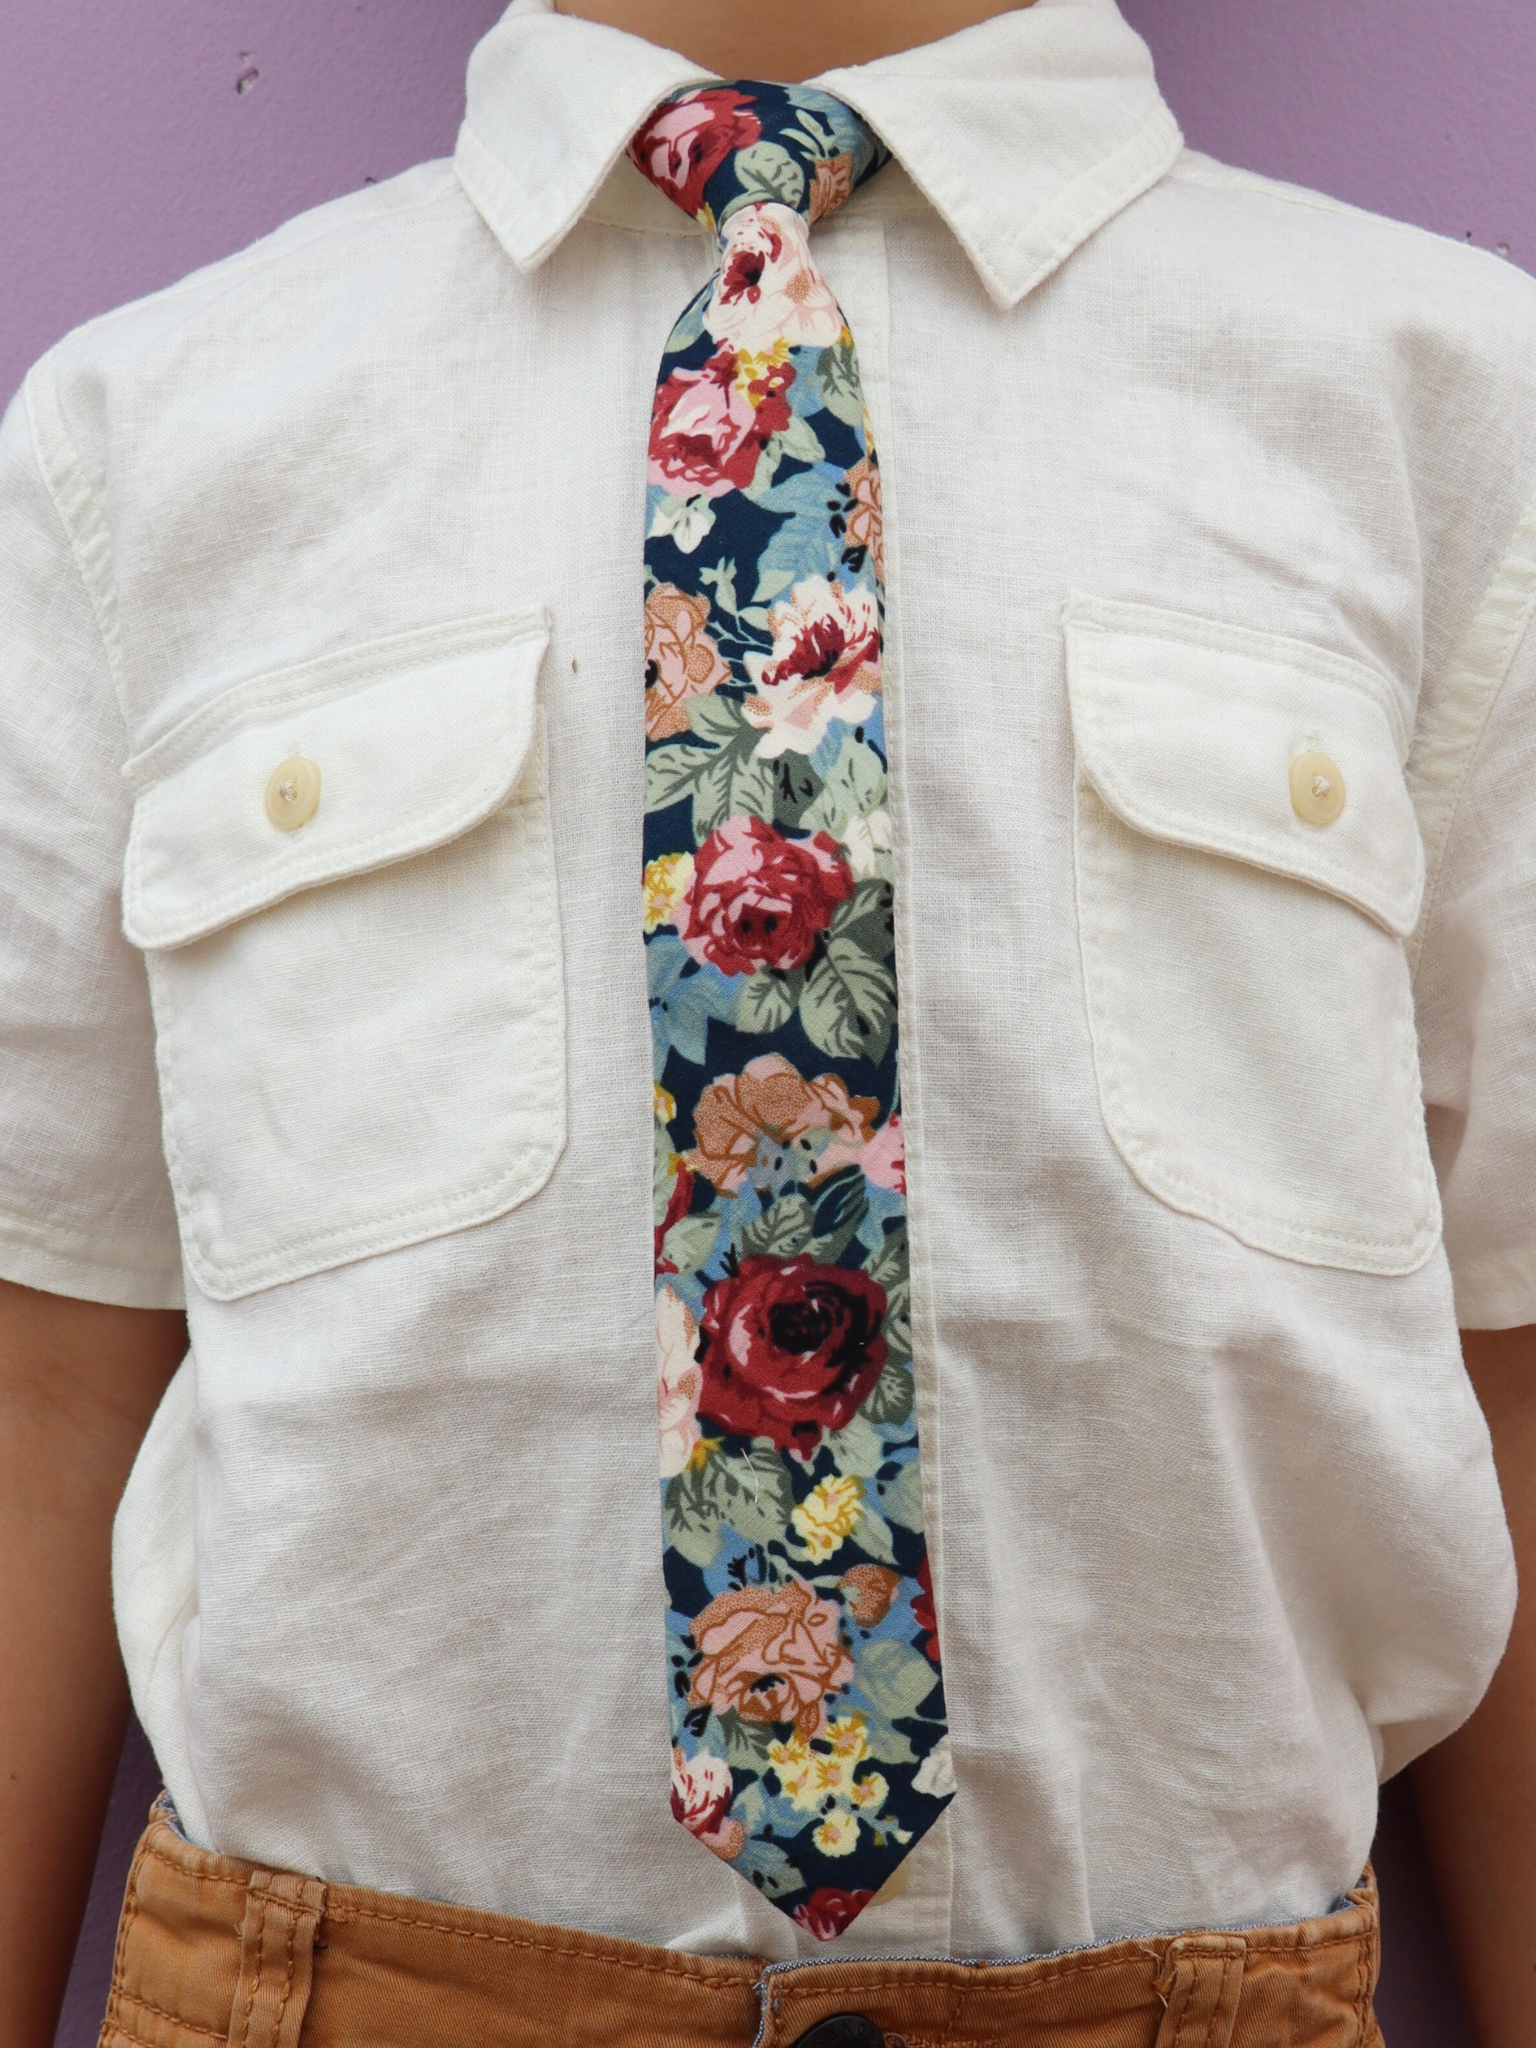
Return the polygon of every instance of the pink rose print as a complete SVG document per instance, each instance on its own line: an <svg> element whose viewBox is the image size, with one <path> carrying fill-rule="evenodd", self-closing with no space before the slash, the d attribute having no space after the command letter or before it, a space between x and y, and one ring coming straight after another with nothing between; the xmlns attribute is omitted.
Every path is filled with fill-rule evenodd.
<svg viewBox="0 0 1536 2048"><path fill-rule="evenodd" d="M720 278L704 315L705 330L718 341L745 354L763 357L783 342L794 348L825 348L838 340L845 324L836 300L811 259L808 227L798 212L769 202L733 214L723 227L724 255Z"/></svg>
<svg viewBox="0 0 1536 2048"><path fill-rule="evenodd" d="M661 106L630 143L628 153L640 171L688 213L697 217L704 209L704 187L728 155L755 143L761 136L760 122L750 110L750 97L731 87L701 89Z"/></svg>
<svg viewBox="0 0 1536 2048"><path fill-rule="evenodd" d="M752 973L766 967L788 972L803 965L811 954L817 936L828 928L837 905L853 893L854 881L836 842L823 831L809 839L791 840L756 816L731 817L697 849L692 886L676 914L676 929L691 954L727 974Z"/></svg>
<svg viewBox="0 0 1536 2048"><path fill-rule="evenodd" d="M758 751L772 759L788 751L810 755L820 743L834 717L854 727L872 715L881 685L881 646L878 608L874 593L862 584L848 588L836 579L815 576L795 585L788 601L773 605L768 615L774 644L770 655L749 654L745 660L756 693L743 704L746 717L764 733Z"/></svg>
<svg viewBox="0 0 1536 2048"><path fill-rule="evenodd" d="M696 1359L700 1332L692 1312L671 1287L662 1287L656 1296L656 1342L658 1381L658 1424L661 1477L672 1478L685 1470L701 1437L696 1413L703 1383L702 1370Z"/></svg>
<svg viewBox="0 0 1536 2048"><path fill-rule="evenodd" d="M795 378L795 369L787 363L766 366L761 375L743 385L734 351L722 349L699 368L676 370L658 387L654 402L649 448L648 481L680 497L702 494L714 498L751 484L763 446L788 426L792 412L784 394Z"/></svg>
<svg viewBox="0 0 1536 2048"><path fill-rule="evenodd" d="M891 1192L905 1193L904 1143L900 1115L895 1113L867 1142L856 1145L835 1141L822 1153L814 1179L822 1179L848 1165L857 1164L872 1185Z"/></svg>
<svg viewBox="0 0 1536 2048"><path fill-rule="evenodd" d="M743 1822L726 1818L733 1794L732 1774L724 1761L703 1752L688 1760L680 1749L673 1747L671 1801L673 1814L702 1844L726 1862L732 1861L745 1845L746 1829Z"/></svg>

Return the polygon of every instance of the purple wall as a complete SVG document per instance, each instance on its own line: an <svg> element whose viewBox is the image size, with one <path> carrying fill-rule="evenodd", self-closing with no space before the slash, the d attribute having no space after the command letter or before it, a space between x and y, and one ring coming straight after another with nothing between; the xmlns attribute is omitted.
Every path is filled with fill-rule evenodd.
<svg viewBox="0 0 1536 2048"><path fill-rule="evenodd" d="M452 148L466 53L500 10L493 0L11 0L0 14L0 400L13 389L30 360L73 324L237 248L302 208ZM1127 13L1158 54L1165 89L1196 147L1477 243L1536 270L1536 21L1533 0L1123 0ZM1463 2036L1408 1799L1400 1786L1389 1791L1379 1852L1390 1921L1383 2017L1393 2048L1456 2048ZM60 2048L88 2048L94 2037L128 1847L150 1798L152 1766L136 1738L126 1754Z"/></svg>

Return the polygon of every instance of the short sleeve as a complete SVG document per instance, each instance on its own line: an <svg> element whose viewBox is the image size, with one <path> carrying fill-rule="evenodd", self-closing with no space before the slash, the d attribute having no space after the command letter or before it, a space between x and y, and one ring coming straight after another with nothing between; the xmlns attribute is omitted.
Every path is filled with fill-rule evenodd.
<svg viewBox="0 0 1536 2048"><path fill-rule="evenodd" d="M182 1299L178 1238L161 1143L152 1026L144 963L121 933L120 884L130 805L120 771L127 747L99 612L85 581L79 531L67 530L63 512L86 493L67 449L40 442L27 390L0 422L0 1014L0 1277L64 1295L138 1307L178 1307Z"/></svg>
<svg viewBox="0 0 1536 2048"><path fill-rule="evenodd" d="M1422 1061L1430 1138L1442 1189L1446 1240L1462 1327L1499 1329L1536 1323L1536 624L1536 519L1528 518L1447 688L1439 726L1419 767L1431 878L1417 986Z"/></svg>

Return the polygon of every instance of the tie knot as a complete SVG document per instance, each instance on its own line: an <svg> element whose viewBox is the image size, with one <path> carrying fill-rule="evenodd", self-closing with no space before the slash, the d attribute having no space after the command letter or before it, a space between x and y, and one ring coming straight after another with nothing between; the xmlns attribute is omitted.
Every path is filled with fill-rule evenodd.
<svg viewBox="0 0 1536 2048"><path fill-rule="evenodd" d="M884 165L889 155L860 116L844 102L812 87L746 80L685 89L664 102L635 135L627 152L642 174L679 207L722 236L728 218L745 207L769 203L787 207L811 224L837 208L863 180Z"/></svg>

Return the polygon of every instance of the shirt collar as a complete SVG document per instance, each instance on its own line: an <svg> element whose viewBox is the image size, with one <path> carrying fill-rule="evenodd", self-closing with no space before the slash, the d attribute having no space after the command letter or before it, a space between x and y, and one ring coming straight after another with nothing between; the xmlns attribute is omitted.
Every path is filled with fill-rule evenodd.
<svg viewBox="0 0 1536 2048"><path fill-rule="evenodd" d="M1036 0L1033 4L908 52L825 73L813 81L862 113L961 242L996 304L1010 307L1053 271L1096 230L1162 177L1183 147L1179 129L1157 90L1148 49L1110 0ZM667 94L710 75L684 57L613 29L554 12L554 0L516 0L470 58L467 111L454 161L467 193L510 256L525 270L542 262L582 216L642 121Z"/></svg>

